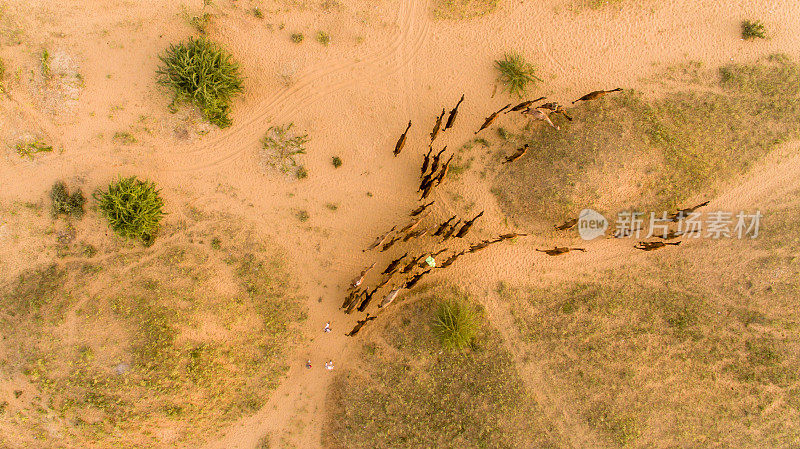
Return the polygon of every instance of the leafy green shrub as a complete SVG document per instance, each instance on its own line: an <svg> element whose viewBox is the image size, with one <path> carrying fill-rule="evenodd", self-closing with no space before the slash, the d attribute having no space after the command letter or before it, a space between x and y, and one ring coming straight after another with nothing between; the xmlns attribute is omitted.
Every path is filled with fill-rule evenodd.
<svg viewBox="0 0 800 449"><path fill-rule="evenodd" d="M477 333L479 325L479 318L477 310L464 300L448 300L440 304L435 316L433 328L444 346L453 349L460 349L469 345Z"/></svg>
<svg viewBox="0 0 800 449"><path fill-rule="evenodd" d="M62 215L72 216L79 219L84 215L84 205L86 200L80 188L70 195L64 182L58 180L52 187L50 193L50 198L52 203L51 210L51 215L55 218Z"/></svg>
<svg viewBox="0 0 800 449"><path fill-rule="evenodd" d="M742 38L746 40L759 39L766 39L766 32L765 27L761 21L755 20L757 21L744 20L741 25L742 27Z"/></svg>
<svg viewBox="0 0 800 449"><path fill-rule="evenodd" d="M328 45L330 41L330 37L329 34L323 31L319 31L316 36L316 38L319 43L323 45Z"/></svg>
<svg viewBox="0 0 800 449"><path fill-rule="evenodd" d="M259 7L255 7L253 10L253 13L254 17L261 19L265 16L264 15L262 11Z"/></svg>
<svg viewBox="0 0 800 449"><path fill-rule="evenodd" d="M332 163L335 168L339 168L342 164L342 160L338 156L334 156L332 159Z"/></svg>
<svg viewBox="0 0 800 449"><path fill-rule="evenodd" d="M291 35L291 40L295 43L301 43L304 39L304 35L301 33L295 33Z"/></svg>
<svg viewBox="0 0 800 449"><path fill-rule="evenodd" d="M498 80L504 84L507 91L511 94L520 97L524 95L529 84L535 82L542 80L535 75L535 70L532 64L526 62L521 55L512 52L504 54L504 59L495 61L495 64L500 73Z"/></svg>
<svg viewBox="0 0 800 449"><path fill-rule="evenodd" d="M158 70L159 83L173 88L176 101L186 101L200 108L204 117L212 123L222 128L229 126L231 122L229 116L231 100L243 91L243 80L237 64L229 53L216 44L204 38L195 39L191 38L188 42L170 46L166 52L159 57L163 64Z"/></svg>
<svg viewBox="0 0 800 449"><path fill-rule="evenodd" d="M102 215L106 217L112 230L124 237L134 239L140 239L146 244L151 244L158 230L160 221L163 216L163 201L154 183L140 180L135 176L127 178L121 178L109 185L107 191L97 191L94 196Z"/></svg>

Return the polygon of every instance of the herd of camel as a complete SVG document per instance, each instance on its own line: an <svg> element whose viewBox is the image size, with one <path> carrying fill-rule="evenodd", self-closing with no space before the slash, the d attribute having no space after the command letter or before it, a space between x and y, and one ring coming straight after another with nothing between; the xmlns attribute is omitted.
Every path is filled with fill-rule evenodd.
<svg viewBox="0 0 800 449"><path fill-rule="evenodd" d="M437 117L430 138L429 149L421 164L419 192L421 204L410 212L410 221L399 230L397 224L385 233L380 235L364 251L374 251L385 252L397 244L425 237L432 241L434 247L452 239L464 239L476 221L483 216L483 211L471 218L463 221L455 215L437 225L420 229L420 225L430 213L435 201L424 202L430 195L446 178L454 155L443 161L447 145L434 154L433 143L439 135L454 126L460 106L464 100L464 94L447 115L445 107ZM381 280L371 289L364 287L364 280L378 263L371 264L350 282L347 295L341 307L348 315L355 310L365 312L378 291L384 288L388 289L378 304L378 309L382 309L392 303L404 289L411 289L424 277L436 269L445 269L465 254L478 252L495 243L527 235L522 233L513 232L472 244L462 252L447 248L436 251L431 250L412 255L408 252L388 263L379 276ZM557 102L548 102L538 105L534 104L546 99L542 97L535 100L524 101L514 106L509 104L488 116L475 134L489 128L500 113L518 112L532 119L543 121L555 129L561 129L549 117L553 114L563 115L567 120L572 121L565 108ZM634 248L649 251L681 243L665 241L678 237L682 233L673 231L663 236L664 241L640 242ZM550 249L535 249L550 256L557 256L573 251L585 252L585 248L557 247ZM623 89L617 89L593 91L572 102L590 101ZM395 158L402 152L412 125L410 120L405 130L399 138L393 152ZM680 221L690 213L709 202L681 210L669 216L669 221ZM505 159L504 164L515 162L526 154L529 145L525 144ZM346 336L354 336L369 322L377 317L368 313ZM575 218L555 226L556 230L570 230L578 224L579 219ZM618 232L609 237L620 238L632 235L638 229L632 229ZM448 250L453 252L439 263L436 257Z"/></svg>

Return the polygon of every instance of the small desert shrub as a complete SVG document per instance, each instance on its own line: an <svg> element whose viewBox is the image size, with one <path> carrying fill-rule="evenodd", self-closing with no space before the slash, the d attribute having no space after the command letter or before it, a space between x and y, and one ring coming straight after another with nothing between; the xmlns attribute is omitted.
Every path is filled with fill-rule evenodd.
<svg viewBox="0 0 800 449"><path fill-rule="evenodd" d="M20 157L27 157L33 159L34 155L38 153L48 152L52 152L53 150L52 146L45 143L45 142L38 140L33 141L21 142L16 145L16 150Z"/></svg>
<svg viewBox="0 0 800 449"><path fill-rule="evenodd" d="M741 25L742 31L742 38L746 40L759 39L766 39L766 34L765 27L762 22L757 20L753 21L748 20L744 20Z"/></svg>
<svg viewBox="0 0 800 449"><path fill-rule="evenodd" d="M296 135L292 132L293 122L285 126L271 126L261 140L262 146L261 156L263 168L270 167L276 169L287 175L293 175L299 179L305 178L307 175L305 168L296 161L295 156L306 153L305 144L310 140L307 134Z"/></svg>
<svg viewBox="0 0 800 449"><path fill-rule="evenodd" d="M301 43L304 39L304 35L301 33L295 33L291 35L291 40L295 43Z"/></svg>
<svg viewBox="0 0 800 449"><path fill-rule="evenodd" d="M516 53L506 53L503 60L496 60L495 64L500 73L498 80L504 84L507 91L511 94L520 97L524 95L529 84L542 80L535 75L535 70L532 64L526 62L522 56Z"/></svg>
<svg viewBox="0 0 800 449"><path fill-rule="evenodd" d="M4 86L3 82L5 74L5 65L4 61L0 58L0 93L4 93Z"/></svg>
<svg viewBox="0 0 800 449"><path fill-rule="evenodd" d="M332 159L332 163L335 168L339 168L342 164L342 160L338 156L334 156Z"/></svg>
<svg viewBox="0 0 800 449"><path fill-rule="evenodd" d="M259 7L255 7L253 10L253 16L260 19L264 17L264 15L260 8Z"/></svg>
<svg viewBox="0 0 800 449"><path fill-rule="evenodd" d="M308 221L310 217L310 214L305 210L299 210L296 215L299 221L304 223Z"/></svg>
<svg viewBox="0 0 800 449"><path fill-rule="evenodd" d="M57 181L52 187L50 193L50 198L52 203L51 210L51 215L55 218L62 215L72 216L79 219L84 215L84 205L86 200L80 188L70 195L65 184L61 181Z"/></svg>
<svg viewBox="0 0 800 449"><path fill-rule="evenodd" d="M50 56L48 50L44 48L40 56L40 66L42 75L45 79L49 78L51 74L50 61Z"/></svg>
<svg viewBox="0 0 800 449"><path fill-rule="evenodd" d="M469 345L478 331L479 323L478 311L464 300L449 300L440 304L439 308L436 313L433 326L436 333L444 346L453 349L460 349Z"/></svg>
<svg viewBox="0 0 800 449"><path fill-rule="evenodd" d="M216 44L204 38L200 38L176 45L172 45L160 58L163 64L157 72L161 84L173 88L176 101L186 101L200 108L204 117L212 123L222 128L229 126L231 122L229 116L231 100L243 91L243 79L239 71L239 67L230 54Z"/></svg>
<svg viewBox="0 0 800 449"><path fill-rule="evenodd" d="M316 38L319 43L323 45L328 45L330 41L330 37L329 34L323 31L319 31L316 36Z"/></svg>
<svg viewBox="0 0 800 449"><path fill-rule="evenodd" d="M158 230L160 221L164 214L163 209L163 201L154 183L137 179L134 175L128 178L121 178L109 185L107 191L97 191L94 196L101 214L108 219L110 228L123 237L134 239L140 239L147 244L151 244Z"/></svg>

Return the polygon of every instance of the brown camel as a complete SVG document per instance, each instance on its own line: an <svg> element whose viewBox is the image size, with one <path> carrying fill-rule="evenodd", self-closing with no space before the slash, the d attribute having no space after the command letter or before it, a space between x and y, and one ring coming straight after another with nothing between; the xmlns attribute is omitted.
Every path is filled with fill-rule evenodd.
<svg viewBox="0 0 800 449"><path fill-rule="evenodd" d="M451 110L448 119L446 123L445 130L449 129L453 126L458 113L458 109L460 105L464 100L464 96L462 93L462 95L456 106Z"/></svg>
<svg viewBox="0 0 800 449"><path fill-rule="evenodd" d="M618 88L610 90L604 90L594 91L587 94L572 102L572 104L581 101L588 101L592 100L597 99L609 93L621 91L624 90L621 88Z"/></svg>
<svg viewBox="0 0 800 449"><path fill-rule="evenodd" d="M511 106L511 104L508 104L499 110L493 113L488 117L486 118L484 122L481 126L479 130L475 131L474 135L475 134L477 134L491 125L499 114Z"/></svg>
<svg viewBox="0 0 800 449"><path fill-rule="evenodd" d="M407 134L413 122L409 121L406 129L404 132L397 141L395 149L393 153L395 157L399 155L403 148L405 144L407 136Z"/></svg>
<svg viewBox="0 0 800 449"><path fill-rule="evenodd" d="M529 148L529 144L524 144L524 145L515 151L515 153L507 157L503 163L504 164L513 162L519 159L524 155L526 154Z"/></svg>

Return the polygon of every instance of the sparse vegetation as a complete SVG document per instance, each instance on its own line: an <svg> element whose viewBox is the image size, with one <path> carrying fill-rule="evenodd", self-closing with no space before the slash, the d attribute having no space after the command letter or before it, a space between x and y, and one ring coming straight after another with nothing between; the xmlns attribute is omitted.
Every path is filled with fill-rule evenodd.
<svg viewBox="0 0 800 449"><path fill-rule="evenodd" d="M421 449L489 448L498 449L562 447L549 435L547 422L533 398L527 393L510 355L504 348L501 339L482 317L476 324L478 329L473 346L463 351L442 351L431 321L418 318L435 314L438 297L456 301L468 301L464 293L439 287L433 294L403 303L393 316L393 320L380 329L371 328L380 335L371 343L366 343L360 356L360 365L339 371L329 392L330 405L323 432L323 446L333 448L392 448Z"/></svg>
<svg viewBox="0 0 800 449"><path fill-rule="evenodd" d="M261 155L262 167L276 169L282 173L288 175L292 175L298 179L302 179L307 176L307 172L304 166L298 163L295 157L306 153L305 144L311 141L307 134L296 134L292 131L293 123L283 126L271 126L262 138L261 142L262 146Z"/></svg>
<svg viewBox="0 0 800 449"><path fill-rule="evenodd" d="M327 32L323 31L318 31L317 35L316 36L316 40L321 44L326 46L329 44L330 40L330 36Z"/></svg>
<svg viewBox="0 0 800 449"><path fill-rule="evenodd" d="M40 68L43 78L48 79L51 77L50 55L48 49L43 49L40 55Z"/></svg>
<svg viewBox="0 0 800 449"><path fill-rule="evenodd" d="M298 220L302 223L304 223L308 221L310 217L310 214L305 210L299 210L296 214Z"/></svg>
<svg viewBox="0 0 800 449"><path fill-rule="evenodd" d="M481 16L492 12L497 8L498 0L435 0L432 7L433 11L433 16L438 19L444 19L455 20L468 19Z"/></svg>
<svg viewBox="0 0 800 449"><path fill-rule="evenodd" d="M337 156L333 156L332 159L332 164L334 167L335 168L339 168L342 164L342 159Z"/></svg>
<svg viewBox="0 0 800 449"><path fill-rule="evenodd" d="M301 43L304 39L304 34L302 33L293 33L291 36L291 40L295 43Z"/></svg>
<svg viewBox="0 0 800 449"><path fill-rule="evenodd" d="M125 145L130 145L136 143L137 141L136 137L132 133L125 131L120 132L116 132L113 137L114 140L119 142Z"/></svg>
<svg viewBox="0 0 800 449"><path fill-rule="evenodd" d="M53 147L43 141L39 140L31 140L17 143L16 150L20 157L26 157L32 160L36 154L41 153L47 153L53 151Z"/></svg>
<svg viewBox="0 0 800 449"><path fill-rule="evenodd" d="M175 94L175 102L188 102L200 108L204 117L212 123L222 128L229 126L231 122L229 115L232 100L243 91L243 81L238 65L229 53L216 44L205 38L191 39L187 42L171 46L160 58L162 65L158 68L159 83L173 89Z"/></svg>
<svg viewBox="0 0 800 449"><path fill-rule="evenodd" d="M251 230L238 227L239 220L231 217L211 222L191 222L192 231L164 241L164 245L136 248L98 260L45 266L25 272L12 282L0 284L0 332L8 352L4 357L4 369L13 370L26 384L26 397L14 409L17 424L34 436L23 447L47 447L52 438L38 432L46 426L61 435L59 444L66 447L163 447L160 433L151 431L158 422L176 429L171 435L171 444L180 447L202 447L205 442L220 435L227 426L263 407L287 370L285 359L289 341L297 334L294 323L303 319L303 312L277 248L267 244ZM210 238L210 232L224 232L225 252L185 243L187 236ZM64 338L63 323L67 316L74 325L70 338ZM221 279L231 284L222 292L216 289ZM46 402L35 398L40 395L47 397Z"/></svg>
<svg viewBox="0 0 800 449"><path fill-rule="evenodd" d="M264 15L262 11L259 7L255 7L252 12L253 12L254 17L261 19L265 16Z"/></svg>
<svg viewBox="0 0 800 449"><path fill-rule="evenodd" d="M163 201L154 183L140 180L134 176L126 178L121 178L110 184L106 191L97 191L94 196L101 214L107 219L112 230L123 237L133 239L140 239L146 244L152 244L160 225L163 214Z"/></svg>
<svg viewBox="0 0 800 449"><path fill-rule="evenodd" d="M742 38L746 40L759 39L766 39L766 28L762 22L757 20L753 21L749 20L744 20L741 25Z"/></svg>
<svg viewBox="0 0 800 449"><path fill-rule="evenodd" d="M71 194L69 193L65 183L61 181L57 181L52 187L50 192L51 206L51 215L54 219L61 215L65 215L80 219L84 216L84 205L86 200L81 190L77 189Z"/></svg>
<svg viewBox="0 0 800 449"><path fill-rule="evenodd" d="M614 214L624 206L643 211L659 211L673 207L698 193L710 194L709 189L742 172L782 142L800 135L800 108L793 99L800 93L800 65L784 56L775 55L753 64L728 64L716 72L690 65L664 74L673 83L685 83L685 90L674 90L657 98L649 98L635 91L629 91L571 108L573 123L554 116L562 131L555 133L543 126L532 126L521 131L519 137L530 143L532 150L516 163L503 165L503 175L496 178L495 190L502 206L516 217L527 220L539 217L551 220L590 204L597 210ZM610 194L600 186L619 185L621 179L636 180Z"/></svg>
<svg viewBox="0 0 800 449"><path fill-rule="evenodd" d="M476 311L470 304L463 300L449 300L441 303L435 315L433 328L444 346L451 349L462 349L470 345L478 329L479 318Z"/></svg>
<svg viewBox="0 0 800 449"><path fill-rule="evenodd" d="M495 61L495 65L500 73L498 80L510 94L518 97L522 97L530 84L541 81L536 75L536 71L532 64L526 62L520 54L512 52L504 54L504 59Z"/></svg>

